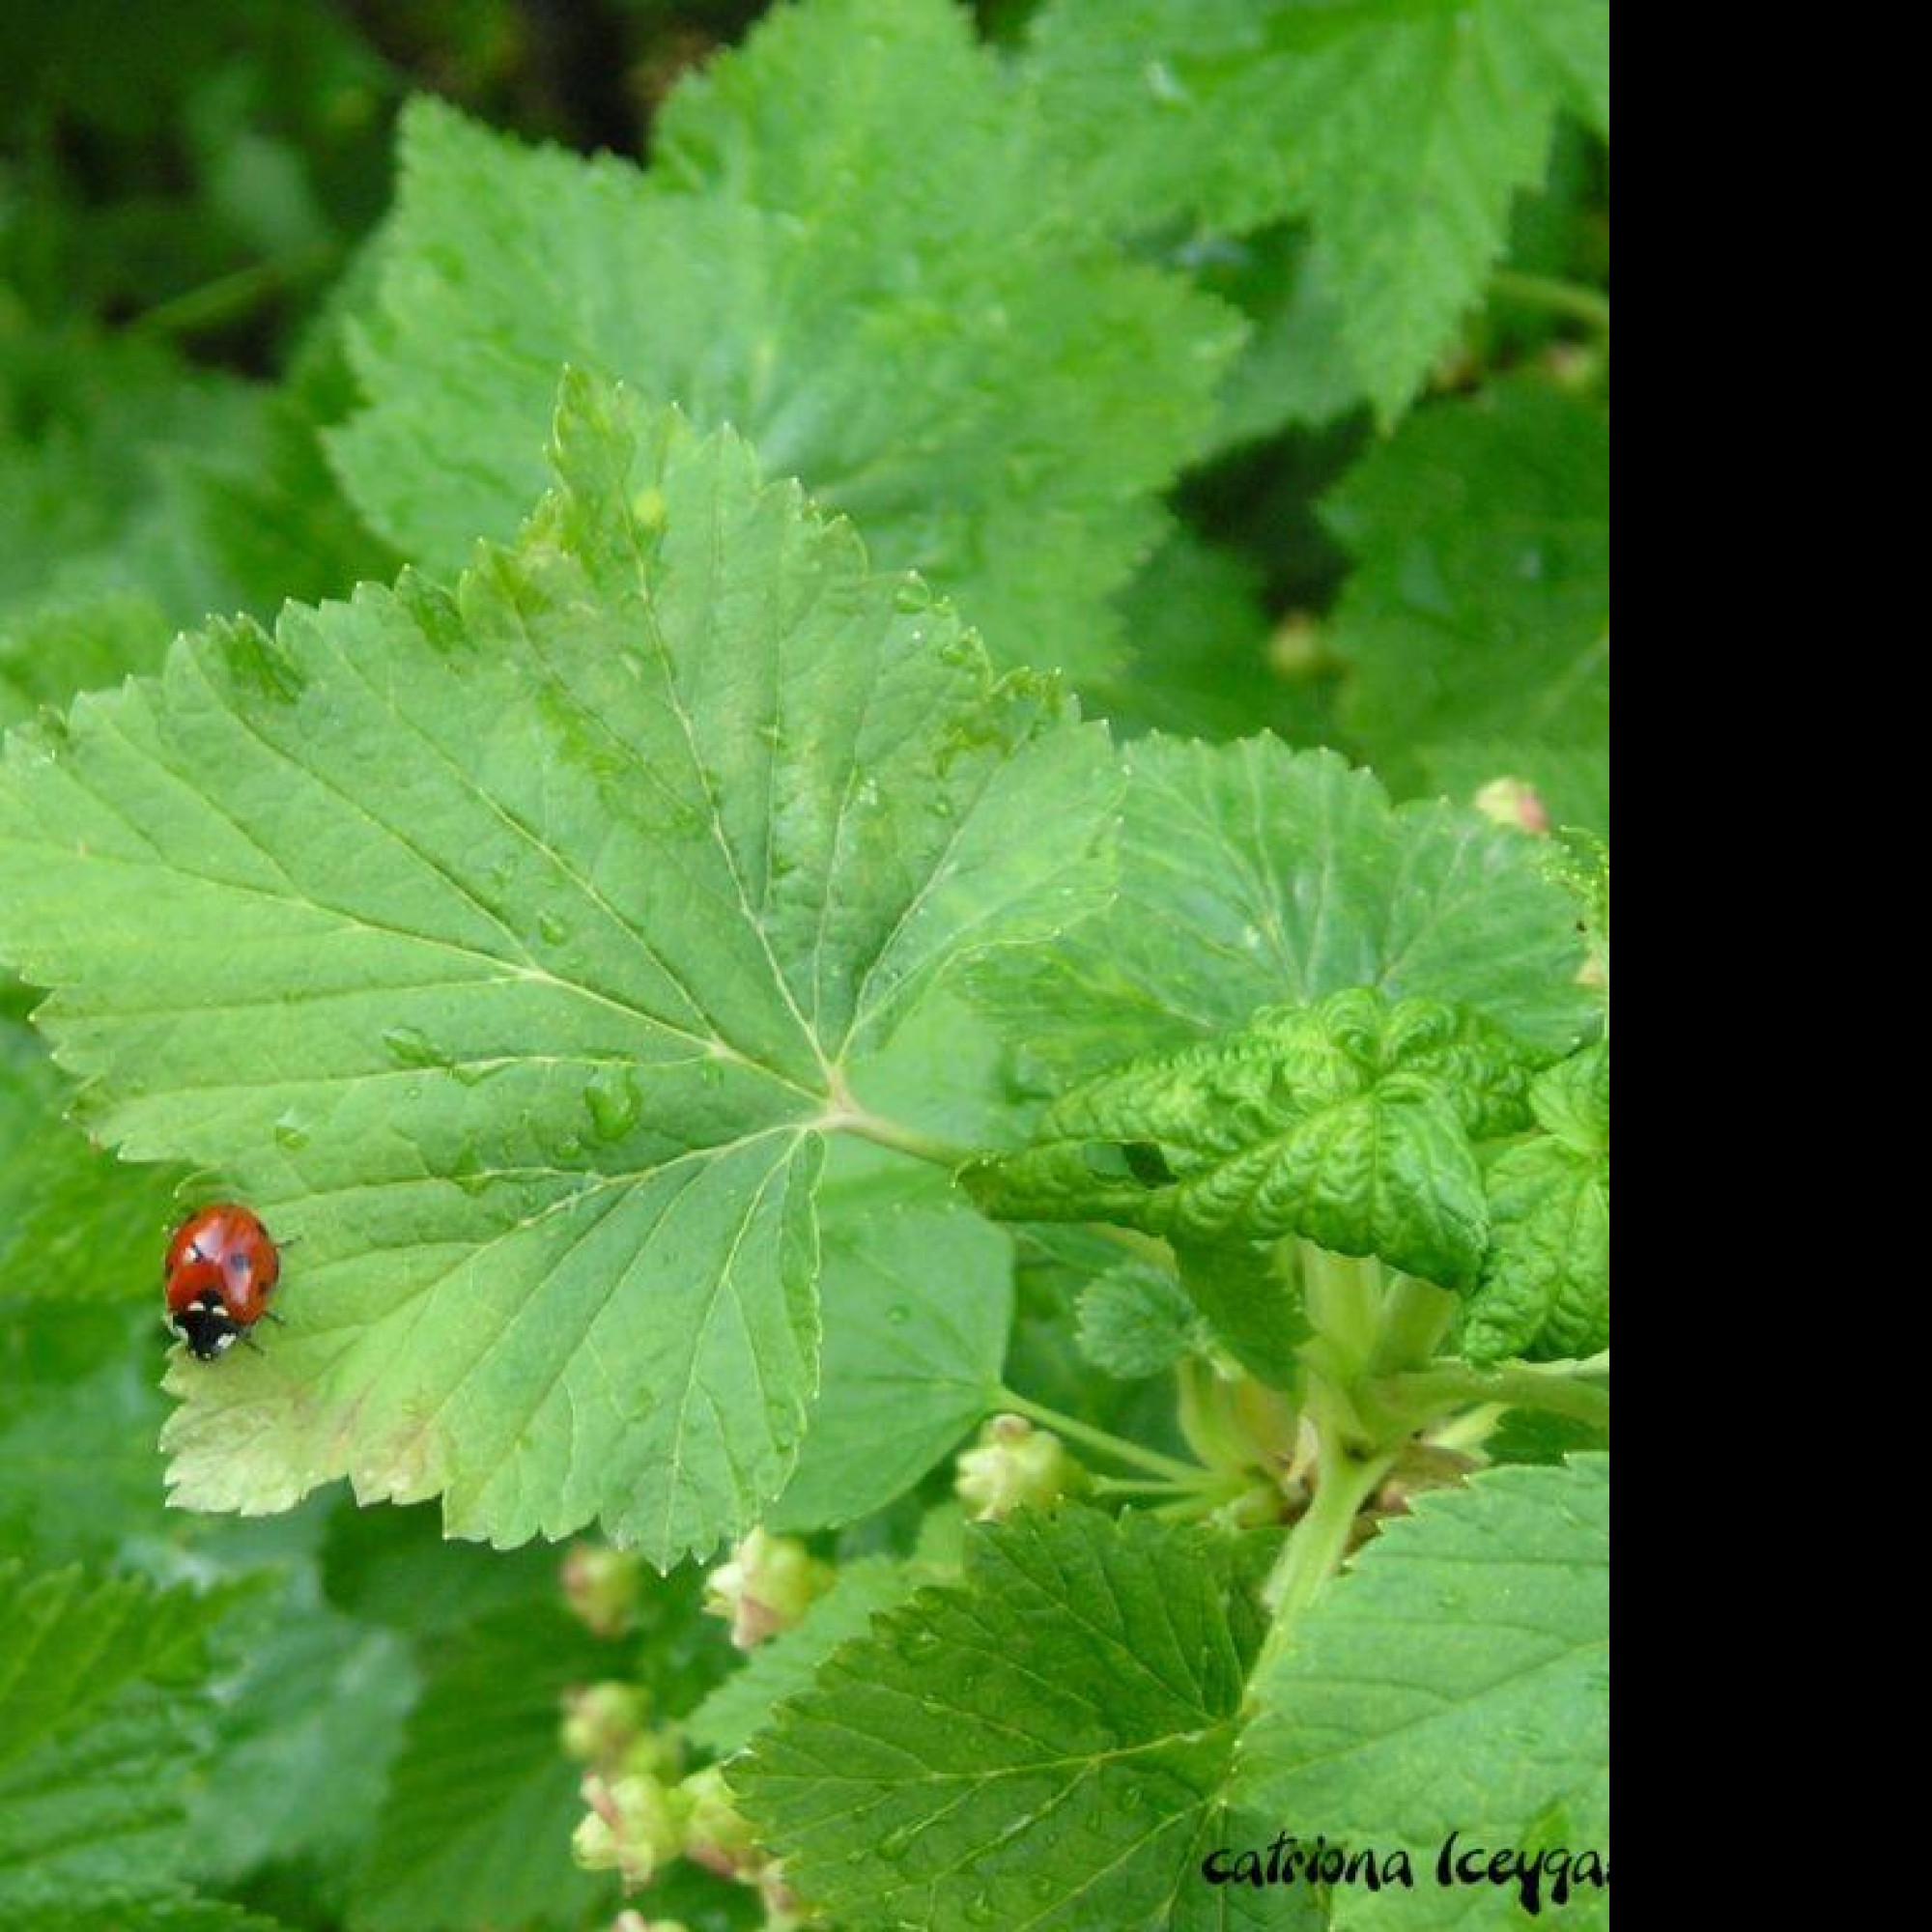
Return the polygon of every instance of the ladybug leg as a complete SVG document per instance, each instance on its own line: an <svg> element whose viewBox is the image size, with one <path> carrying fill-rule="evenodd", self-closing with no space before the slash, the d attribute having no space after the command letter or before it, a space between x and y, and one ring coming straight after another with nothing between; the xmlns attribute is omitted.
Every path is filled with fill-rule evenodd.
<svg viewBox="0 0 1932 1932"><path fill-rule="evenodd" d="M262 1311L262 1319L274 1322L278 1326L287 1326L286 1320L270 1308Z"/></svg>
<svg viewBox="0 0 1932 1932"><path fill-rule="evenodd" d="M244 1330L237 1330L237 1338L242 1344L252 1351L261 1354L265 1352L249 1334Z"/></svg>

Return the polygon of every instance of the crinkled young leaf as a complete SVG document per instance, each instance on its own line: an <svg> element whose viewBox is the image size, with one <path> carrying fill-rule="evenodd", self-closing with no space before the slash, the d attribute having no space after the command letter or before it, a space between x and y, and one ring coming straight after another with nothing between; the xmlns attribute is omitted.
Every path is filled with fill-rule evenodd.
<svg viewBox="0 0 1932 1932"><path fill-rule="evenodd" d="M1488 1224L1474 1142L1513 1131L1527 1122L1528 1065L1520 1050L1495 1028L1435 1000L1389 1002L1361 988L1307 1006L1265 1009L1236 1036L1137 1063L1074 1090L1046 1110L1025 1150L982 1157L964 1172L965 1182L989 1212L1012 1220L1105 1220L1190 1241L1263 1241L1296 1235L1342 1255L1375 1255L1396 1267L1452 1287L1472 1287L1483 1256Z"/></svg>
<svg viewBox="0 0 1932 1932"><path fill-rule="evenodd" d="M1607 0L1051 0L1036 19L1025 74L1093 206L1130 233L1179 218L1238 232L1293 213L1309 217L1324 257L1323 278L1342 309L1361 381L1386 416L1408 401L1504 247L1514 195L1545 176L1558 108L1568 108L1607 130Z"/></svg>
<svg viewBox="0 0 1932 1932"><path fill-rule="evenodd" d="M731 1780L807 1904L858 1925L914 1923L932 1932L971 1932L990 1923L1053 1932L1156 1923L1183 1888L1198 1882L1190 1855L1204 1813L1227 1778L1244 1679L1261 1632L1233 1544L1135 1518L1116 1521L1079 1508L979 1529L969 1538L963 1585L925 1591L874 1620L870 1634L833 1653L810 1691L786 1703Z"/></svg>
<svg viewBox="0 0 1932 1932"><path fill-rule="evenodd" d="M1462 1332L1462 1351L1481 1363L1518 1354L1539 1360L1591 1355L1609 1345L1609 1086L1607 1043L1600 1043L1542 1073L1531 1091L1531 1104L1544 1132L1500 1155L1485 1177L1492 1226L1491 1247Z"/></svg>
<svg viewBox="0 0 1932 1932"><path fill-rule="evenodd" d="M797 1470L765 1519L770 1527L809 1531L857 1521L913 1487L996 1405L1012 1310L1010 1240L980 1217L936 1175L895 1176L829 1184L822 1195L823 1264L820 1287L825 1333L821 1385Z"/></svg>
<svg viewBox="0 0 1932 1932"><path fill-rule="evenodd" d="M1493 737L1601 753L1608 735L1609 447L1607 416L1602 407L1525 378L1421 411L1391 440L1374 448L1326 499L1323 516L1356 561L1326 632L1326 643L1350 667L1343 712L1352 731L1395 777L1408 779L1427 768L1430 745Z"/></svg>
<svg viewBox="0 0 1932 1932"><path fill-rule="evenodd" d="M1058 1086L1148 1052L1163 1052L1237 1029L1261 1007L1371 985L1394 998L1422 995L1471 1007L1539 1048L1567 1052L1595 1020L1599 1003L1576 980L1584 959L1576 896L1556 879L1542 845L1469 810L1437 803L1392 808L1378 781L1330 753L1294 753L1265 735L1217 748L1154 736L1129 747L1118 895L1110 911L1045 952L1003 955L973 975L974 993Z"/></svg>
<svg viewBox="0 0 1932 1932"><path fill-rule="evenodd" d="M355 1881L348 1919L355 1932L440 1932L487 1924L573 1927L583 1923L606 1886L572 1863L569 1834L584 1808L580 1794L581 1771L557 1747L559 1717L565 1688L614 1673L616 1653L594 1640L556 1605L527 1607L484 1620L449 1644L409 1719L382 1819Z"/></svg>
<svg viewBox="0 0 1932 1932"><path fill-rule="evenodd" d="M384 254L381 300L356 348L369 406L333 441L352 497L380 530L418 562L453 568L478 534L506 535L540 485L543 428L560 364L587 365L748 437L775 473L797 474L821 501L855 516L885 564L918 568L960 603L1000 661L1088 670L1106 664L1107 601L1159 533L1158 495L1207 434L1217 378L1239 338L1236 319L1176 276L1129 262L1060 195L1038 129L952 0L821 0L779 13L674 94L653 128L653 169L522 148L426 101L404 119L400 196Z"/></svg>
<svg viewBox="0 0 1932 1932"><path fill-rule="evenodd" d="M1391 1521L1298 1623L1293 1645L1256 1679L1257 1715L1242 1737L1235 1789L1243 1802L1303 1833L1434 1852L1452 1828L1469 1844L1519 1846L1534 1835L1572 1847L1606 1847L1608 1458L1588 1456L1557 1467L1502 1467L1478 1475L1467 1488L1421 1495L1410 1517Z"/></svg>
<svg viewBox="0 0 1932 1932"><path fill-rule="evenodd" d="M707 440L579 379L558 417L560 485L512 550L485 554L452 596L413 579L259 629L224 626L174 649L161 681L81 700L65 729L11 739L0 778L0 952L55 995L41 1016L70 1068L93 1081L97 1131L133 1156L200 1162L299 1248L279 1296L289 1325L262 1354L174 1368L173 1482L192 1506L267 1511L346 1472L365 1498L442 1495L452 1530L507 1543L602 1519L663 1563L747 1527L790 1471L816 1375L814 1182L819 1134L846 1119L841 1069L950 966L980 948L1049 937L1099 901L1113 785L1104 733L1072 725L1052 687L1022 675L996 682L975 641L915 584L870 574L850 527L817 519L791 486L767 486L735 437Z"/></svg>
<svg viewBox="0 0 1932 1932"><path fill-rule="evenodd" d="M1080 1295L1078 1310L1080 1347L1090 1361L1111 1378L1129 1380L1153 1376L1172 1366L1202 1340L1202 1323L1195 1307L1173 1275L1148 1264L1126 1260L1089 1284Z"/></svg>

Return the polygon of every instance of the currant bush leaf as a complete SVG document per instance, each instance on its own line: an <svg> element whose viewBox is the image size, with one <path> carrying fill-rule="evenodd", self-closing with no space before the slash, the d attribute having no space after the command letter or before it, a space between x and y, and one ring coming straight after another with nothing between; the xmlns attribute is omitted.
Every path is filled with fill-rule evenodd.
<svg viewBox="0 0 1932 1932"><path fill-rule="evenodd" d="M1204 1319L1210 1334L1250 1375L1270 1387L1293 1388L1298 1376L1297 1350L1311 1334L1292 1243L1225 1239L1179 1239L1174 1243L1180 1283Z"/></svg>
<svg viewBox="0 0 1932 1932"><path fill-rule="evenodd" d="M574 1867L570 1855L570 1833L582 1812L579 1773L556 1746L565 1688L610 1674L611 1655L557 1608L526 1607L480 1621L449 1644L411 1716L380 1824L355 1879L348 1919L353 1932L439 1932L489 1923L574 1926L584 1922L605 1884Z"/></svg>
<svg viewBox="0 0 1932 1932"><path fill-rule="evenodd" d="M1398 778L1427 769L1429 746L1497 737L1601 753L1608 734L1608 429L1602 409L1532 381L1518 379L1474 397L1421 409L1392 440L1372 450L1325 500L1324 519L1356 561L1326 632L1326 643L1350 668L1342 710L1350 727Z"/></svg>
<svg viewBox="0 0 1932 1932"><path fill-rule="evenodd" d="M1057 193L1042 140L951 0L821 0L779 13L674 94L655 126L653 169L521 148L425 101L405 117L399 197L384 249L381 298L356 350L368 405L332 444L353 497L378 529L417 561L454 568L478 533L506 536L541 483L541 439L557 368L567 361L621 378L650 399L676 402L702 424L734 423L777 473L797 474L825 504L855 516L886 565L918 568L961 604L1000 660L1088 670L1105 663L1106 601L1159 534L1156 497L1206 434L1238 323L1178 277L1129 263Z"/></svg>
<svg viewBox="0 0 1932 1932"><path fill-rule="evenodd" d="M1570 109L1607 132L1607 0L1370 0L1342 7L1290 0L1051 0L1034 26L1026 76L1092 203L1129 233L1180 219L1237 233L1293 213L1310 220L1323 258L1322 279L1341 310L1361 383L1386 417L1407 403L1504 248L1514 195L1544 178L1559 109Z"/></svg>
<svg viewBox="0 0 1932 1932"><path fill-rule="evenodd" d="M1427 1493L1362 1550L1350 1573L1304 1613L1292 1647L1256 1678L1257 1715L1241 1739L1236 1794L1266 1817L1292 1820L1300 1834L1434 1850L1453 1828L1466 1842L1514 1847L1560 1822L1558 1840L1574 1848L1606 1843L1608 1459L1592 1455L1556 1467L1505 1467L1480 1474L1466 1489Z"/></svg>
<svg viewBox="0 0 1932 1932"><path fill-rule="evenodd" d="M1261 1628L1241 1586L1236 1547L1204 1535L1074 1509L975 1530L968 1539L964 1584L928 1590L875 1618L868 1635L833 1653L809 1692L789 1700L732 1775L733 1786L808 1905L860 1924L909 1923L950 1932L989 1924L1065 1929L1158 1923L1180 1889L1196 1882L1190 1856L1203 1814L1227 1779L1244 1678Z"/></svg>
<svg viewBox="0 0 1932 1932"><path fill-rule="evenodd" d="M930 1576L925 1567L867 1556L840 1566L833 1588L810 1606L802 1622L758 1645L693 1712L686 1726L696 1744L721 1755L743 1749L768 1723L781 1700L809 1689L819 1666L846 1641L866 1635L874 1614L899 1605Z"/></svg>
<svg viewBox="0 0 1932 1932"><path fill-rule="evenodd" d="M1237 552L1209 544L1183 527L1176 527L1119 599L1125 645L1116 673L1082 681L1082 696L1124 736L1155 730L1225 740L1266 727L1290 742L1321 743L1328 719L1328 687L1277 675L1268 659L1272 626L1263 601L1263 573Z"/></svg>
<svg viewBox="0 0 1932 1932"><path fill-rule="evenodd" d="M1106 1375L1123 1380L1144 1378L1171 1367L1201 1341L1200 1320L1191 1301L1172 1274L1147 1264L1129 1261L1116 1265L1087 1286L1079 1298L1079 1345L1090 1361Z"/></svg>
<svg viewBox="0 0 1932 1932"><path fill-rule="evenodd" d="M1520 1050L1498 1031L1436 1001L1388 1002L1362 988L1305 1007L1266 1008L1239 1035L1131 1065L1072 1091L1046 1110L1025 1150L978 1160L962 1178L987 1211L1010 1220L1103 1220L1187 1241L1266 1241L1296 1235L1342 1255L1375 1255L1396 1267L1452 1287L1472 1287L1486 1249L1487 1214L1475 1143L1526 1125L1528 1068Z"/></svg>
<svg viewBox="0 0 1932 1932"><path fill-rule="evenodd" d="M165 1543L170 1530L156 1442L166 1408L156 1381L163 1334L155 1313L160 1303L151 1246L141 1276L155 1300L147 1306L36 1296L0 1298L0 1547L45 1564L108 1562L136 1542Z"/></svg>
<svg viewBox="0 0 1932 1932"><path fill-rule="evenodd" d="M32 1575L17 1564L0 1564L0 1921L11 1926L65 1907L68 1922L106 1922L110 1912L192 1907L181 1874L192 1848L184 1830L186 1784L199 1753L198 1692L209 1667L208 1635L236 1600L232 1592L163 1591L138 1579L95 1580L77 1569Z"/></svg>
<svg viewBox="0 0 1932 1932"><path fill-rule="evenodd" d="M0 1276L10 1296L71 1299L156 1293L156 1264L175 1215L178 1170L123 1164L92 1144L84 1131L63 1117L72 1097L38 1038L22 1024L0 1016Z"/></svg>
<svg viewBox="0 0 1932 1932"><path fill-rule="evenodd" d="M376 1832L387 1802L389 1773L402 1742L405 1717L420 1689L420 1675L400 1634L348 1617L323 1601L313 1561L303 1561L246 1645L240 1667L221 1688L220 1721L208 1771L196 1787L186 1829L201 1882L232 1888L265 1865L304 1867L336 1906L346 1894L346 1872ZM253 1795L246 1806L232 1803L240 1789Z"/></svg>
<svg viewBox="0 0 1932 1932"><path fill-rule="evenodd" d="M955 963L983 948L1049 937L1103 901L1114 771L1103 732L1076 726L1050 684L991 674L976 642L915 584L869 573L850 528L810 514L793 486L763 486L748 451L576 379L558 419L560 485L513 549L485 554L452 595L413 579L259 629L226 625L174 648L161 680L81 700L61 728L12 738L0 776L0 952L55 994L40 1015L68 1067L93 1082L97 1130L132 1157L199 1163L303 1247L280 1296L289 1326L262 1355L174 1368L173 1484L191 1506L270 1511L344 1473L365 1499L442 1496L451 1530L508 1544L596 1518L664 1564L747 1528L791 1469L817 1370L813 1185L821 1133L847 1119L841 1072Z"/></svg>
<svg viewBox="0 0 1932 1932"><path fill-rule="evenodd" d="M826 1187L820 1199L824 1254L820 1290L825 1335L821 1385L798 1468L766 1518L773 1528L805 1531L858 1521L916 1485L996 1404L1012 1309L1010 1242L967 1208L941 1179L918 1175L846 1181Z"/></svg>
<svg viewBox="0 0 1932 1932"><path fill-rule="evenodd" d="M1609 1345L1609 1115L1607 1044L1599 1043L1540 1075L1531 1092L1531 1104L1544 1132L1498 1156L1486 1177L1492 1242L1462 1331L1462 1350L1473 1360L1487 1362L1517 1354L1538 1359L1590 1356Z"/></svg>
<svg viewBox="0 0 1932 1932"><path fill-rule="evenodd" d="M1267 735L1218 748L1155 737L1132 745L1120 848L1120 891L1111 909L1043 954L1007 956L973 974L975 995L1047 1078L1061 1085L1145 1053L1161 1052L1240 1028L1259 1008L1362 986L1464 1004L1539 1048L1567 1051L1595 1021L1599 1004L1576 980L1584 960L1576 897L1557 880L1540 844L1464 809L1431 803L1393 808L1377 779L1329 753L1295 753Z"/></svg>

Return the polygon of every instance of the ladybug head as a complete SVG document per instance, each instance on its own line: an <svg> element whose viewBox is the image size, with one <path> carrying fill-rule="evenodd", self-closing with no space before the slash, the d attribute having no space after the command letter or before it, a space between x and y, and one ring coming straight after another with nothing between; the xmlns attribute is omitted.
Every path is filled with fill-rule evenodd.
<svg viewBox="0 0 1932 1932"><path fill-rule="evenodd" d="M186 1343L192 1354L199 1360L213 1360L230 1350L241 1336L242 1328L227 1312L217 1292L211 1290L172 1316L170 1325Z"/></svg>

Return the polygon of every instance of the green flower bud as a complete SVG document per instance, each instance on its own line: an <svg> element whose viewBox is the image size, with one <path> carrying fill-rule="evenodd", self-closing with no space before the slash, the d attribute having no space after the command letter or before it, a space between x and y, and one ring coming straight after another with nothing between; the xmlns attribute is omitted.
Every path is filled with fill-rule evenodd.
<svg viewBox="0 0 1932 1932"><path fill-rule="evenodd" d="M1293 612L1281 619L1269 639L1267 648L1268 665L1277 676L1289 682L1311 681L1331 674L1339 668L1327 650L1320 622L1307 612Z"/></svg>
<svg viewBox="0 0 1932 1932"><path fill-rule="evenodd" d="M1024 1507L1044 1508L1084 1487L1086 1476L1056 1435L1034 1428L1024 1417L1005 1413L992 1419L982 1430L978 1445L958 1456L954 1490L977 1520L999 1520Z"/></svg>
<svg viewBox="0 0 1932 1932"><path fill-rule="evenodd" d="M559 1741L564 1753L577 1761L607 1769L619 1764L643 1734L649 1702L640 1689L621 1682L604 1681L567 1692Z"/></svg>
<svg viewBox="0 0 1932 1932"><path fill-rule="evenodd" d="M566 1602L573 1614L596 1635L612 1638L627 1634L635 1624L642 1578L642 1562L634 1554L601 1545L573 1543L561 1566L561 1580Z"/></svg>
<svg viewBox="0 0 1932 1932"><path fill-rule="evenodd" d="M574 1833L572 1847L577 1863L588 1870L617 1870L628 1890L644 1885L660 1867L682 1852L687 1805L681 1793L649 1776L628 1776L611 1782L594 1775L584 1779L582 1796L591 1808Z"/></svg>
<svg viewBox="0 0 1932 1932"><path fill-rule="evenodd" d="M1496 823L1541 837L1548 836L1550 830L1549 813L1539 793L1526 781L1503 775L1478 788L1472 802L1477 810Z"/></svg>
<svg viewBox="0 0 1932 1932"><path fill-rule="evenodd" d="M722 1771L716 1765L704 1768L685 1778L680 1788L688 1805L685 1853L688 1858L722 1877L748 1877L765 1862L753 1827L740 1813Z"/></svg>
<svg viewBox="0 0 1932 1932"><path fill-rule="evenodd" d="M803 1543L791 1537L774 1537L759 1527L744 1539L727 1561L716 1568L706 1579L703 1609L725 1620L731 1625L731 1642L741 1650L747 1650L799 1622L809 1605L830 1588L836 1574L832 1567L811 1557Z"/></svg>
<svg viewBox="0 0 1932 1932"><path fill-rule="evenodd" d="M683 1773L685 1751L681 1730L672 1724L644 1730L633 1740L616 1765L617 1774L653 1776L668 1781L675 1781Z"/></svg>

